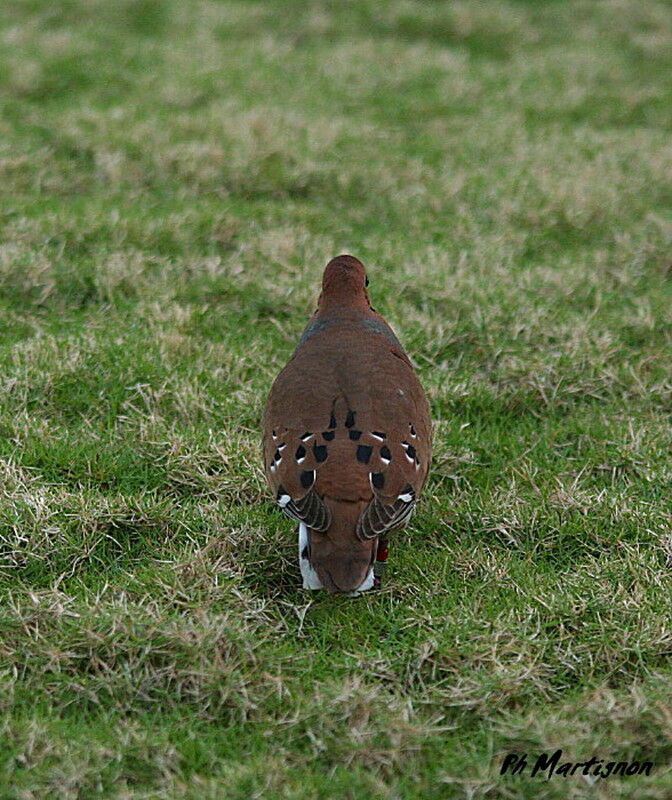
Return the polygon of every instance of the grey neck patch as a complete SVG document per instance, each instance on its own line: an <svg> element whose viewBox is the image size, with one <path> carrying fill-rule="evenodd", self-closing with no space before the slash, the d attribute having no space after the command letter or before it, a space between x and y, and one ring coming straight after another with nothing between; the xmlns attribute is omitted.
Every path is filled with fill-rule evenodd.
<svg viewBox="0 0 672 800"><path fill-rule="evenodd" d="M306 341L318 333L334 324L335 320L331 319L325 320L316 320L308 325L305 329L298 343L298 347L302 346Z"/></svg>
<svg viewBox="0 0 672 800"><path fill-rule="evenodd" d="M337 322L346 322L350 324L355 328L364 328L366 331L382 335L394 345L401 350L401 344L392 330L385 322L374 318L373 319L362 314L360 320L354 319L340 320L337 318L333 318L321 320L316 320L308 325L305 329L298 343L298 347L301 347L304 343L317 334L331 326Z"/></svg>
<svg viewBox="0 0 672 800"><path fill-rule="evenodd" d="M367 318L363 321L364 327L373 332L383 335L392 343L401 350L401 344L392 330L386 323L376 319Z"/></svg>

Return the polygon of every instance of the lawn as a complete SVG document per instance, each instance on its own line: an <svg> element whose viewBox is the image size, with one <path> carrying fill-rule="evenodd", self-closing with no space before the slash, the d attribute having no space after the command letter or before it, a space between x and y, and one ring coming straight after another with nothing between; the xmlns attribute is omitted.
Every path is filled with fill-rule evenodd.
<svg viewBox="0 0 672 800"><path fill-rule="evenodd" d="M672 533L670 494L672 479L672 6L663 0L436 1L424 0L2 0L0 15L0 800L155 800L527 798L668 799L672 794ZM260 417L271 382L289 356L315 303L323 266L341 251L359 256L369 269L371 298L410 352L431 402L435 431L433 471L412 525L393 539L384 591L354 599L301 590L294 524L272 507L260 465ZM566 760L653 761L651 775L611 778L499 776L506 753L551 753L560 747Z"/></svg>

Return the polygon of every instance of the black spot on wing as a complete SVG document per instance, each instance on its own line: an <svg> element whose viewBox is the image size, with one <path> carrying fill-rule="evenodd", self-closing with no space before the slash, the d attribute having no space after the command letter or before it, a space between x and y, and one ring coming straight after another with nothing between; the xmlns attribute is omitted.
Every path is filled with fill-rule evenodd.
<svg viewBox="0 0 672 800"><path fill-rule="evenodd" d="M327 430L329 431L323 431L322 433L322 437L327 441L331 441L334 439L335 435L335 431L331 430Z"/></svg>
<svg viewBox="0 0 672 800"><path fill-rule="evenodd" d="M406 449L407 454L410 459L415 459L416 457L416 449L411 445L409 445Z"/></svg>
<svg viewBox="0 0 672 800"><path fill-rule="evenodd" d="M321 445L313 444L313 452L315 459L318 463L324 462L327 458L327 448L325 445Z"/></svg>
<svg viewBox="0 0 672 800"><path fill-rule="evenodd" d="M329 428L333 429L337 427L337 424L335 416L333 412L333 410L330 417Z"/></svg>
<svg viewBox="0 0 672 800"><path fill-rule="evenodd" d="M350 428L354 427L355 421L355 412L351 411L348 411L345 421L345 427Z"/></svg>
<svg viewBox="0 0 672 800"><path fill-rule="evenodd" d="M369 462L373 448L367 445L359 445L357 449L357 460L362 463L366 464Z"/></svg>
<svg viewBox="0 0 672 800"><path fill-rule="evenodd" d="M363 431L357 430L350 430L349 432L349 436L350 440L355 441L359 440L361 438L362 432Z"/></svg>
<svg viewBox="0 0 672 800"><path fill-rule="evenodd" d="M385 445L383 445L380 450L380 454L382 458L391 461L392 456L391 453L390 448Z"/></svg>
<svg viewBox="0 0 672 800"><path fill-rule="evenodd" d="M302 445L301 445L297 448L295 456L297 461L306 457L306 450L304 446Z"/></svg>
<svg viewBox="0 0 672 800"><path fill-rule="evenodd" d="M309 549L307 545L305 545L301 553L301 558L305 560L309 560Z"/></svg>
<svg viewBox="0 0 672 800"><path fill-rule="evenodd" d="M416 435L416 431L415 427L411 424L410 425L410 432L413 437L417 436Z"/></svg>
<svg viewBox="0 0 672 800"><path fill-rule="evenodd" d="M371 473L371 480L372 484L375 489L382 490L384 487L385 482L385 478L384 473Z"/></svg>
<svg viewBox="0 0 672 800"><path fill-rule="evenodd" d="M307 489L311 487L315 479L315 473L313 470L301 472L300 480L302 487Z"/></svg>

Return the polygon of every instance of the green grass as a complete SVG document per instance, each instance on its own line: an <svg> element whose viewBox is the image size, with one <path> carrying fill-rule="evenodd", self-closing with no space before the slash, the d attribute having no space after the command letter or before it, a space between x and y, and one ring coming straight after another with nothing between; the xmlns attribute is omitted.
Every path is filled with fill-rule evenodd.
<svg viewBox="0 0 672 800"><path fill-rule="evenodd" d="M0 13L0 800L331 798L668 798L672 790L671 615L672 346L672 16L664 0L432 2L428 1L4 0ZM260 415L272 380L288 357L314 304L324 263L345 250L368 266L374 305L388 318L418 365L436 423L432 476L412 528L395 537L385 591L353 600L301 591L293 524L271 507L260 466ZM599 781L499 777L503 754L557 749L568 759L652 760L652 776Z"/></svg>

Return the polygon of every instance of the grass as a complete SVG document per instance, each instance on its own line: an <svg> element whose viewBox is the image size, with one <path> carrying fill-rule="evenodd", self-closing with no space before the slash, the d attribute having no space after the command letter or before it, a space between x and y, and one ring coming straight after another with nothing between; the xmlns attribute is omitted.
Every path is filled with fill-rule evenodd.
<svg viewBox="0 0 672 800"><path fill-rule="evenodd" d="M0 19L0 799L378 798L668 798L672 787L670 448L672 310L671 20L664 0L429 2L130 0L4 0ZM413 528L395 537L385 591L355 601L301 591L293 525L271 507L260 467L260 417L266 394L314 306L321 271L328 258L345 250L369 266L372 297L412 354L430 398L436 427L433 472ZM551 752L560 746L568 759L654 760L652 775L597 781L498 776L506 752Z"/></svg>

